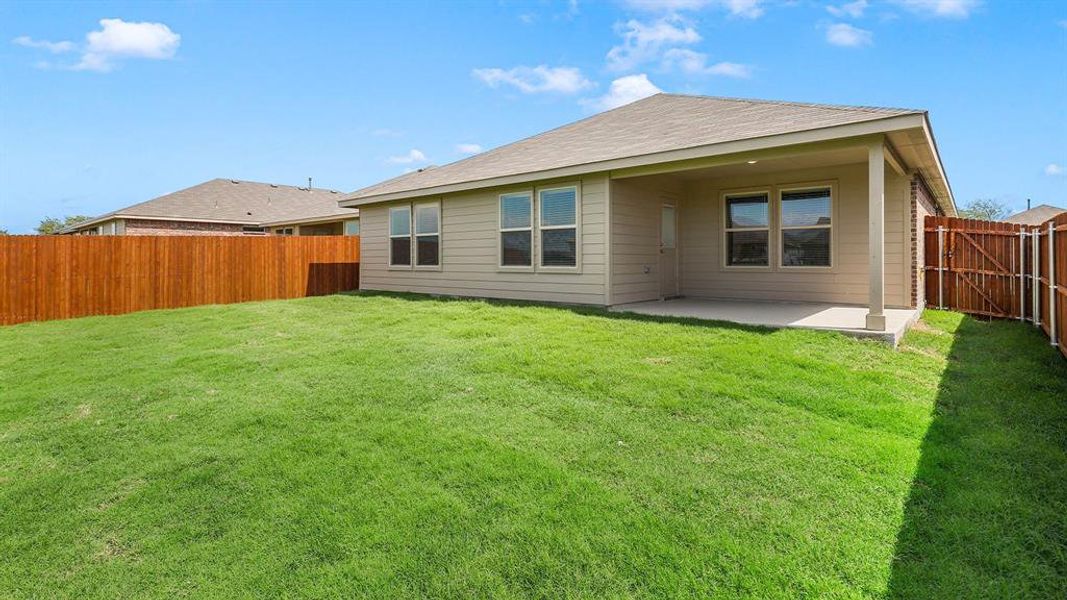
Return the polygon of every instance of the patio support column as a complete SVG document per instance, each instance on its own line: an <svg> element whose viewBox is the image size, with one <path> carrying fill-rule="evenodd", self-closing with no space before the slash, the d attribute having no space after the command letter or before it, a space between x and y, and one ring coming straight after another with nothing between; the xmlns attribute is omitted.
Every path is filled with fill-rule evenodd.
<svg viewBox="0 0 1067 600"><path fill-rule="evenodd" d="M884 140L880 137L868 145L868 162L869 196L868 218L869 268L869 310L866 316L866 330L886 331L886 320L884 311L884 231L885 211L884 207L885 169L885 159Z"/></svg>

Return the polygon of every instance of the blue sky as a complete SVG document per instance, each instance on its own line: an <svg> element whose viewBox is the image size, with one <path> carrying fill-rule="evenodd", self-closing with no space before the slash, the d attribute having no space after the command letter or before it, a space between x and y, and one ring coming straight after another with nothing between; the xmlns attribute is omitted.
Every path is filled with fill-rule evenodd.
<svg viewBox="0 0 1067 600"><path fill-rule="evenodd" d="M478 148L490 148L587 116L598 110L655 91L928 109L958 203L988 196L1020 209L1027 201L1067 205L1067 4L1060 2L981 2L969 0L804 1L712 0L638 0L595 2L252 3L193 1L167 3L0 3L0 229L28 233L44 216L104 212L217 177L300 184L313 176L315 185L349 191L419 166L451 162Z"/></svg>

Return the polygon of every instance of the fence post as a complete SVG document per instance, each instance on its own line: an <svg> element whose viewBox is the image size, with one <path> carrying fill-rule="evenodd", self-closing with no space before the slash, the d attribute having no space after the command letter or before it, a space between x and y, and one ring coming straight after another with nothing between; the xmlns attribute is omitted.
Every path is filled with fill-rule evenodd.
<svg viewBox="0 0 1067 600"><path fill-rule="evenodd" d="M1031 276L1032 310L1033 314L1032 321L1035 327L1040 327L1040 312L1039 297L1040 293L1039 289L1040 285L1039 276L1039 243L1040 231L1037 227L1030 230L1031 240Z"/></svg>
<svg viewBox="0 0 1067 600"><path fill-rule="evenodd" d="M937 230L938 246L938 308L942 310L944 309L943 297L944 281L944 225L939 225Z"/></svg>
<svg viewBox="0 0 1067 600"><path fill-rule="evenodd" d="M1025 321L1025 284L1024 280L1025 268L1025 233L1020 225L1019 236L1019 321Z"/></svg>
<svg viewBox="0 0 1067 600"><path fill-rule="evenodd" d="M1058 347L1056 317L1056 302L1055 257L1055 223L1050 220L1048 224L1049 238L1048 243L1049 247L1048 256L1049 278L1049 330L1051 345Z"/></svg>

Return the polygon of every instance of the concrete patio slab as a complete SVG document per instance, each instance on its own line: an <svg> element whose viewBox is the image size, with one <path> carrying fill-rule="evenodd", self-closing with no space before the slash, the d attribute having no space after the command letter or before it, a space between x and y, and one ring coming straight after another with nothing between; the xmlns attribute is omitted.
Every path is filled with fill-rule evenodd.
<svg viewBox="0 0 1067 600"><path fill-rule="evenodd" d="M800 328L836 331L854 337L878 339L896 346L906 331L919 317L920 311L916 309L885 309L886 331L872 331L865 328L865 318L868 308L863 306L816 303L801 303L684 298L659 301L650 301L612 306L610 310L617 312L628 312L646 315L717 320L776 328Z"/></svg>

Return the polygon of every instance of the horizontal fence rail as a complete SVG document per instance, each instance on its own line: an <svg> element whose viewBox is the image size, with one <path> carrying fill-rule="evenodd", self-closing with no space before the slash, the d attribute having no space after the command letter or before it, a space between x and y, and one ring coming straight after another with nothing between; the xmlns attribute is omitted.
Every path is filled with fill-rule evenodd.
<svg viewBox="0 0 1067 600"><path fill-rule="evenodd" d="M360 242L359 237L331 236L179 236L0 236L0 324L124 313L144 310L322 295L358 289Z"/></svg>
<svg viewBox="0 0 1067 600"><path fill-rule="evenodd" d="M1041 328L1062 353L1067 357L1067 214L1063 214L1038 226L947 217L927 216L924 229L926 300L928 306L999 318L1012 318L1028 321Z"/></svg>

